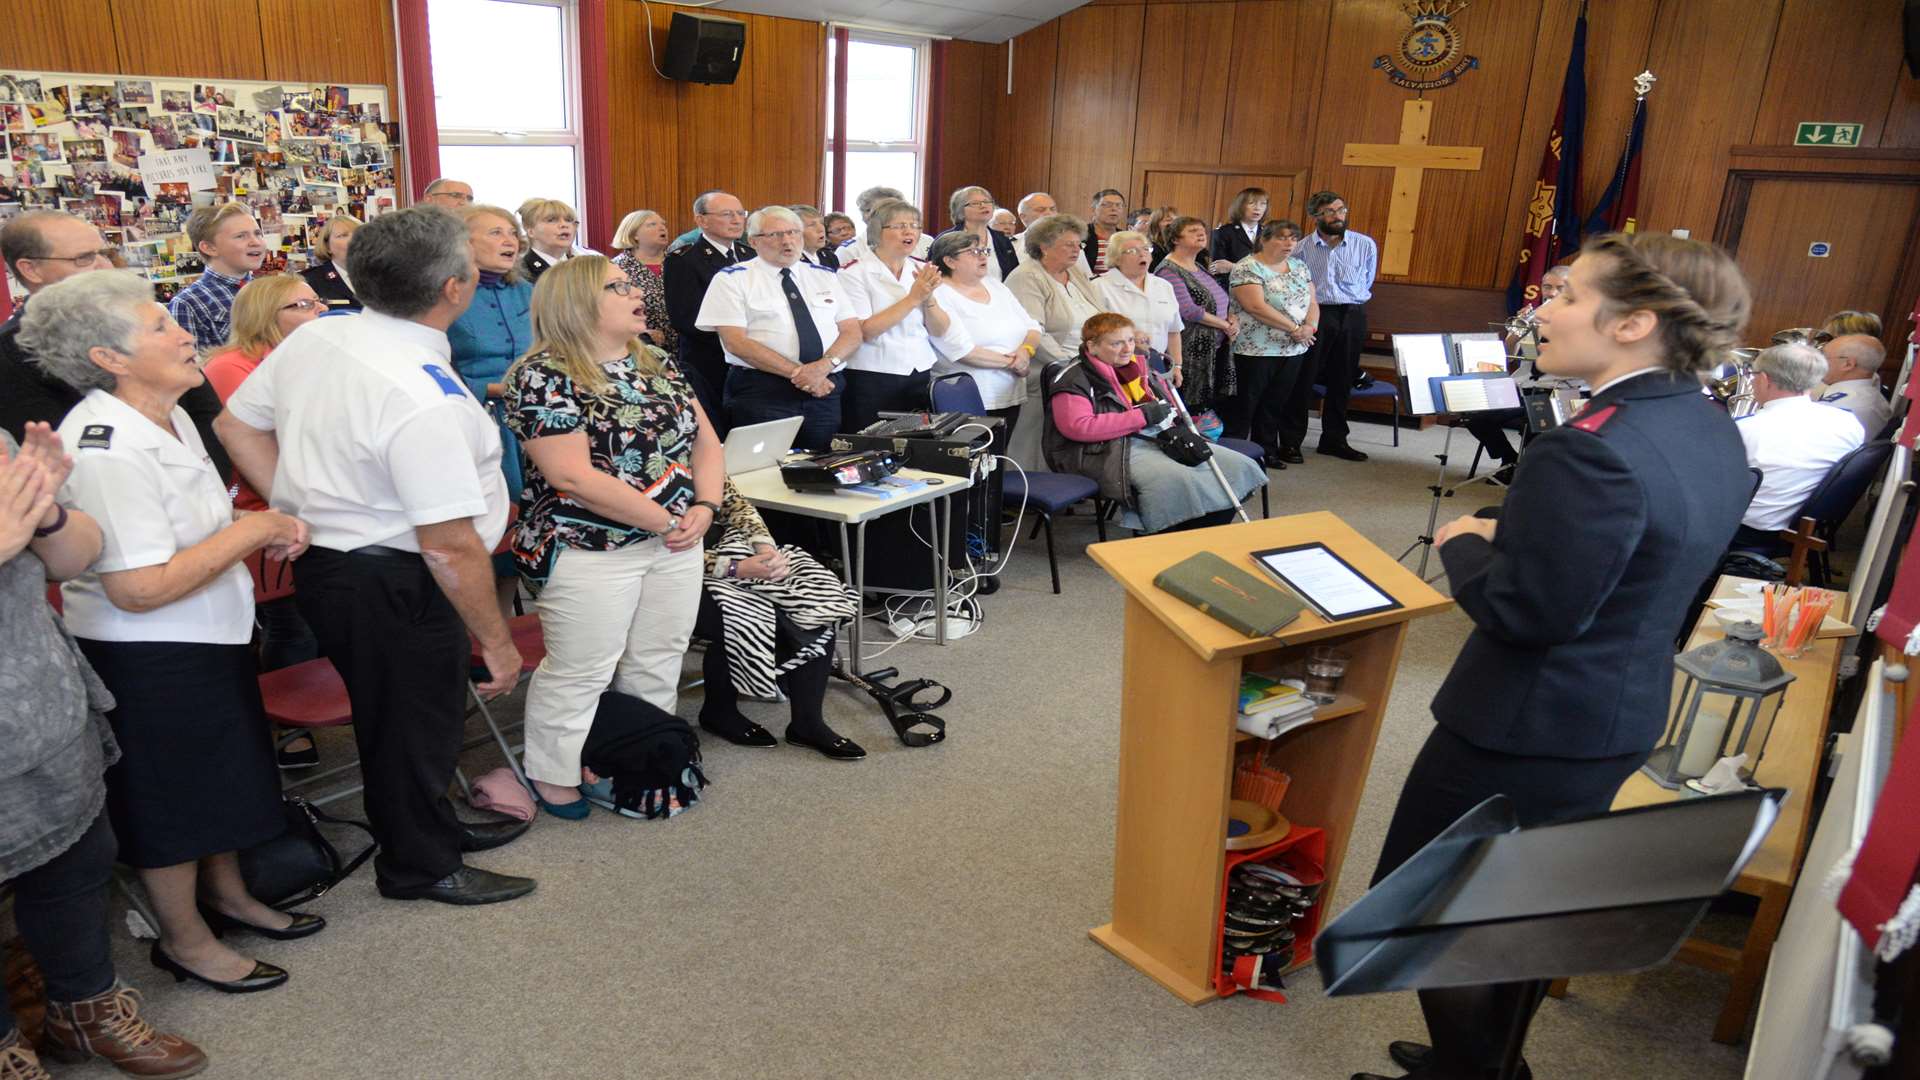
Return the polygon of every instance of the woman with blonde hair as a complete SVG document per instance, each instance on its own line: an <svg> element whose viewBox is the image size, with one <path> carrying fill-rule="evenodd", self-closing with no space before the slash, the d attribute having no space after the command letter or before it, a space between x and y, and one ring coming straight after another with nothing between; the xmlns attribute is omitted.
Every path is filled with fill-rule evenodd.
<svg viewBox="0 0 1920 1080"><path fill-rule="evenodd" d="M335 212L320 223L318 236L310 251L310 266L300 274L329 310L358 311L362 307L353 292L347 272L347 255L352 233L363 223L349 213Z"/></svg>
<svg viewBox="0 0 1920 1080"><path fill-rule="evenodd" d="M663 259L671 239L666 220L656 211L643 209L631 212L622 220L612 239L612 245L619 253L612 258L613 263L627 274L629 281L641 292L646 306L648 327L643 339L673 355L677 347L677 336L672 328L667 311L663 272Z"/></svg>
<svg viewBox="0 0 1920 1080"><path fill-rule="evenodd" d="M702 540L720 509L725 475L721 446L686 380L662 351L639 340L647 325L644 302L623 271L602 255L571 258L545 274L533 292L532 349L506 372L507 424L521 440L528 462L525 504L514 534L513 551L520 573L535 591L548 654L533 675L526 705L526 770L542 806L557 817L578 821L591 811L584 795L581 754L601 694L611 688L672 712L675 707L679 672L696 616L703 580Z"/></svg>
<svg viewBox="0 0 1920 1080"><path fill-rule="evenodd" d="M203 364L206 379L224 403L293 329L320 317L327 305L304 275L276 274L253 279L235 295L228 341ZM265 510L267 504L240 478L235 504L241 510Z"/></svg>
<svg viewBox="0 0 1920 1080"><path fill-rule="evenodd" d="M518 211L519 222L526 235L525 254L521 261L523 273L529 281L536 282L547 269L583 252L574 246L578 232L578 216L570 205L560 199L532 198L522 203Z"/></svg>

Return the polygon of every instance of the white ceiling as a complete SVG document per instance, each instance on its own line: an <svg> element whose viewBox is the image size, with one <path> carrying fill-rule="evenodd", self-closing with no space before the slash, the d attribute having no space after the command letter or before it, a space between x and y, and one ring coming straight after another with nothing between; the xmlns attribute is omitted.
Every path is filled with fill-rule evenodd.
<svg viewBox="0 0 1920 1080"><path fill-rule="evenodd" d="M1000 43L1084 4L1084 0L875 0L723 0L713 8L821 22L837 21L908 32L992 43Z"/></svg>

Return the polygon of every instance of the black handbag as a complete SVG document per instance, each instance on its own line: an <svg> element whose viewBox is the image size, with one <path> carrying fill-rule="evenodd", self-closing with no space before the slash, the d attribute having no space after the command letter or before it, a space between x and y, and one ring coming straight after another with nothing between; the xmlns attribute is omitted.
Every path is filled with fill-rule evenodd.
<svg viewBox="0 0 1920 1080"><path fill-rule="evenodd" d="M284 910L317 898L345 879L376 853L378 846L367 823L329 816L300 796L283 796L284 831L274 838L237 852L240 872L250 894L272 907ZM319 827L323 824L349 826L367 834L369 843L348 862Z"/></svg>

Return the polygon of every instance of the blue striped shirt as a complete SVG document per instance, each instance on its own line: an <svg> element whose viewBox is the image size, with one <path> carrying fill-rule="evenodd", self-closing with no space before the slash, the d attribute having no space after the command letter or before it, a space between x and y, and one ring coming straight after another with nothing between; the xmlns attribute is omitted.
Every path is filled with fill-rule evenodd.
<svg viewBox="0 0 1920 1080"><path fill-rule="evenodd" d="M176 293L169 306L169 312L177 323L194 335L197 346L202 352L223 345L229 337L232 307L237 293L247 282L247 277L229 278L207 268L197 280Z"/></svg>
<svg viewBox="0 0 1920 1080"><path fill-rule="evenodd" d="M1375 242L1365 234L1349 231L1338 246L1329 245L1316 229L1311 231L1295 252L1295 256L1306 263L1314 281L1317 300L1322 304L1363 304L1370 300L1378 265L1378 251Z"/></svg>

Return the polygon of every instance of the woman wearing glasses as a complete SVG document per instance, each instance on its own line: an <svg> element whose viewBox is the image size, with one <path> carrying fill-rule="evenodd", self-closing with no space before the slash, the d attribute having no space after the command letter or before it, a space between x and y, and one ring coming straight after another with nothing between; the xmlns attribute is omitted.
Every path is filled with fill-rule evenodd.
<svg viewBox="0 0 1920 1080"><path fill-rule="evenodd" d="M968 186L954 192L949 203L951 226L946 233L965 232L982 246L991 248L987 269L994 281L1002 281L1018 267L1019 261L1010 233L1005 233L989 228L996 211L996 205L990 192L982 186Z"/></svg>
<svg viewBox="0 0 1920 1080"><path fill-rule="evenodd" d="M526 770L542 806L554 816L575 821L590 814L580 755L602 693L611 688L672 712L681 665L697 614L703 579L702 540L721 505L725 475L721 446L685 378L664 353L640 340L647 327L645 300L621 269L600 255L582 255L548 269L533 292L531 350L506 373L507 424L519 437L529 463L525 507L514 532L513 551L521 575L534 587L548 655L533 675L526 703Z"/></svg>
<svg viewBox="0 0 1920 1080"><path fill-rule="evenodd" d="M1150 242L1144 233L1130 230L1117 233L1109 240L1108 257L1109 269L1094 282L1109 311L1128 316L1142 336L1142 344L1165 357L1169 375L1176 387L1183 383L1182 332L1185 328L1171 283L1149 273L1152 252Z"/></svg>
<svg viewBox="0 0 1920 1080"><path fill-rule="evenodd" d="M921 238L920 210L904 201L888 200L876 205L867 218L866 251L850 264L844 258L840 277L853 314L861 320L863 342L849 360L840 431L856 432L878 420L880 411L914 411L928 408L932 366L937 358L930 339L941 339L943 352L965 352L972 345L933 295L943 280L938 270L911 255Z"/></svg>
<svg viewBox="0 0 1920 1080"><path fill-rule="evenodd" d="M1037 353L1042 328L1007 287L992 276L993 252L967 232L948 232L935 241L929 253L932 264L945 279L934 296L965 333L972 347L964 352L944 341L936 343L943 357L934 370L940 375L963 371L973 378L989 416L1003 417L1004 425L993 434L992 453L1003 455L1028 393L1025 379Z"/></svg>

